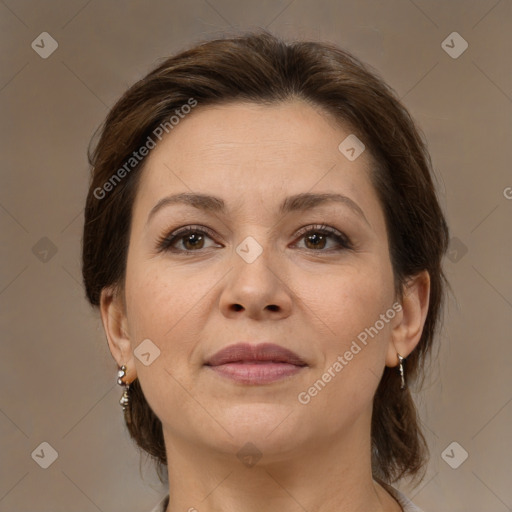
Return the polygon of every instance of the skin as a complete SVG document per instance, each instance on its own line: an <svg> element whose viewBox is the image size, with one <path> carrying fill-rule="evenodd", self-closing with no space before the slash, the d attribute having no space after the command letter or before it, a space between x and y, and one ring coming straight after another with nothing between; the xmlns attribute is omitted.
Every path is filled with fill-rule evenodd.
<svg viewBox="0 0 512 512"><path fill-rule="evenodd" d="M102 290L101 313L111 352L118 365L128 365L126 383L138 378L151 408L162 422L169 467L170 501L167 512L194 510L209 512L312 511L401 511L400 505L371 477L370 436L372 400L385 366L398 366L397 352L406 358L419 341L427 312L430 285L427 271L412 277L401 304L403 309L306 405L297 400L298 393L308 390L350 346L360 332L373 325L396 301L384 214L369 178L371 159L367 150L351 162L337 148L351 132L335 123L329 116L299 99L269 106L238 102L216 107L198 107L168 134L149 155L134 205L124 291ZM272 341L294 351L309 364L296 375L271 384L249 385L233 382L203 366L207 358L223 347L239 341ZM368 222L344 204L328 203L310 210L279 216L277 207L286 196L305 192L343 194L359 205ZM180 203L162 208L147 222L149 212L161 198L183 191L214 195L226 201L227 214L207 212ZM182 254L157 250L159 238L190 224L207 227L216 234L188 244L183 237L173 244ZM297 236L300 228L324 224L334 228L351 238L353 249L344 248L334 239L307 241L318 230ZM248 235L256 239L264 252L249 264L235 250ZM132 352L147 338L160 349L160 355L147 367ZM236 453L249 441L263 455L252 468L242 463Z"/></svg>

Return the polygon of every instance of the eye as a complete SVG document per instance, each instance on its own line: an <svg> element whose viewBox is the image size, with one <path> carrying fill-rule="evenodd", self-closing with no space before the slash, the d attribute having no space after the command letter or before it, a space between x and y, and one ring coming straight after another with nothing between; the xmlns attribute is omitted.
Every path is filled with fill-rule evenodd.
<svg viewBox="0 0 512 512"><path fill-rule="evenodd" d="M312 226L308 226L300 230L298 235L305 240L306 249L323 252L330 252L330 250L343 250L352 249L353 246L349 238L343 233L329 226L323 225L316 225ZM337 244L339 249L334 248L329 250L323 251L325 248L329 239L334 240Z"/></svg>
<svg viewBox="0 0 512 512"><path fill-rule="evenodd" d="M166 236L162 237L158 240L157 247L159 252L166 251L187 254L209 248L205 244L206 238L212 240L215 236L214 232L203 226L188 226L179 229ZM328 252L342 250L351 250L353 246L349 238L343 233L329 226L323 225L313 225L301 229L297 235L305 240L306 249L318 252ZM329 240L334 241L337 247L324 250Z"/></svg>
<svg viewBox="0 0 512 512"><path fill-rule="evenodd" d="M201 249L208 248L204 246L206 237L211 239L215 236L213 232L204 226L188 226L179 229L170 234L159 239L157 246L159 251L167 251L185 253L194 252ZM178 248L174 247L178 244Z"/></svg>

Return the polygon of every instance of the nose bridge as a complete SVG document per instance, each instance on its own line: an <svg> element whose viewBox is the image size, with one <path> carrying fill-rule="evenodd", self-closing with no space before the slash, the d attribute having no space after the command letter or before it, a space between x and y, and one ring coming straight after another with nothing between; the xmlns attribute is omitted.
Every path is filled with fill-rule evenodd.
<svg viewBox="0 0 512 512"><path fill-rule="evenodd" d="M277 219L272 218L271 212L265 207L260 194L256 192L250 197L248 197L238 204L234 212L238 218L234 227L233 234L236 235L233 241L235 255L248 265L250 265L257 261L263 260L270 262L273 253L276 248L275 243L275 231L273 228Z"/></svg>
<svg viewBox="0 0 512 512"><path fill-rule="evenodd" d="M268 228L248 229L252 234L246 236L234 247L233 260L233 268L221 298L221 306L225 313L229 311L239 311L240 307L247 311L251 316L263 314L264 310L285 312L289 310L291 301L284 277L279 275L284 268L279 264L278 249L269 233Z"/></svg>
<svg viewBox="0 0 512 512"><path fill-rule="evenodd" d="M257 285L261 288L272 286L275 279L276 269L272 268L277 262L273 254L277 248L263 228L258 230L252 230L253 234L245 236L235 247L234 254L234 275L237 280L250 282L252 286Z"/></svg>

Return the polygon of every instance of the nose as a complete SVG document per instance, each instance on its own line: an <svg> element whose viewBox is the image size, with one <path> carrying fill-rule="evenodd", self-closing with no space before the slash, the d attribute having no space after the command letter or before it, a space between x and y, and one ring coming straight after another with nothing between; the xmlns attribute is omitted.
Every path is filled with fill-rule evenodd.
<svg viewBox="0 0 512 512"><path fill-rule="evenodd" d="M220 307L223 314L227 317L233 318L240 315L244 315L254 320L271 319L282 319L290 315L293 303L292 296L292 287L289 281L284 265L279 263L277 255L271 254L269 249L265 249L254 261L244 259L235 251L233 255L233 268L228 274L220 299Z"/></svg>

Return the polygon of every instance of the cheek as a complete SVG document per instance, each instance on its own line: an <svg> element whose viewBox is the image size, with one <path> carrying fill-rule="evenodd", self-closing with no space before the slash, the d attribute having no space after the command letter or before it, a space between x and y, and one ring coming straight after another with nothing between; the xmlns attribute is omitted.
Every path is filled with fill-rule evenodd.
<svg viewBox="0 0 512 512"><path fill-rule="evenodd" d="M392 306L394 297L393 278L390 265L374 263L363 270L359 268L345 268L337 274L331 274L328 279L322 279L322 294L317 287L309 292L315 296L309 302L315 312L315 318L320 318L319 325L327 326L326 336L320 336L318 340L323 357L310 380L310 388L303 388L302 403L307 402L319 410L326 407L335 415L345 416L353 414L357 416L364 409L370 407L384 367L388 344L391 337L391 327L395 312Z"/></svg>
<svg viewBox="0 0 512 512"><path fill-rule="evenodd" d="M153 411L161 418L165 418L169 411L179 407L184 416L198 413L187 399L187 394L180 383L188 383L189 379L188 368L196 337L193 331L194 323L194 307L203 294L191 291L187 286L190 282L179 278L179 271L174 273L154 265L147 264L143 271L137 272L133 267L131 273L127 273L126 288L128 327L134 353L134 361L139 381L146 399ZM147 366L138 354L142 353L142 341L149 339L152 344L149 352L157 355ZM191 391L192 387L188 384L184 386Z"/></svg>
<svg viewBox="0 0 512 512"><path fill-rule="evenodd" d="M128 327L133 349L137 356L137 347L143 340L150 339L158 348L160 354L149 372L147 367L136 360L138 374L144 379L145 374L152 375L159 366L167 366L169 360L178 355L182 355L184 344L178 341L187 339L185 332L187 312L194 307L192 303L197 301L193 293L189 293L186 284L179 279L179 273L174 273L150 262L140 261L128 266L125 286L126 294Z"/></svg>
<svg viewBox="0 0 512 512"><path fill-rule="evenodd" d="M130 332L137 340L141 337L154 337L159 341L165 333L171 334L173 327L199 299L201 291L194 284L194 280L189 273L182 271L186 264L172 264L160 257L151 258L146 254L148 250L141 241L139 245L134 244L128 256L125 287Z"/></svg>
<svg viewBox="0 0 512 512"><path fill-rule="evenodd" d="M342 348L349 338L353 338L366 328L370 327L378 320L380 315L386 312L392 305L394 294L392 273L389 265L375 261L370 265L345 267L322 278L321 283L317 282L315 287L308 287L309 302L315 304L321 320L330 327L331 335L338 336L340 348Z"/></svg>

